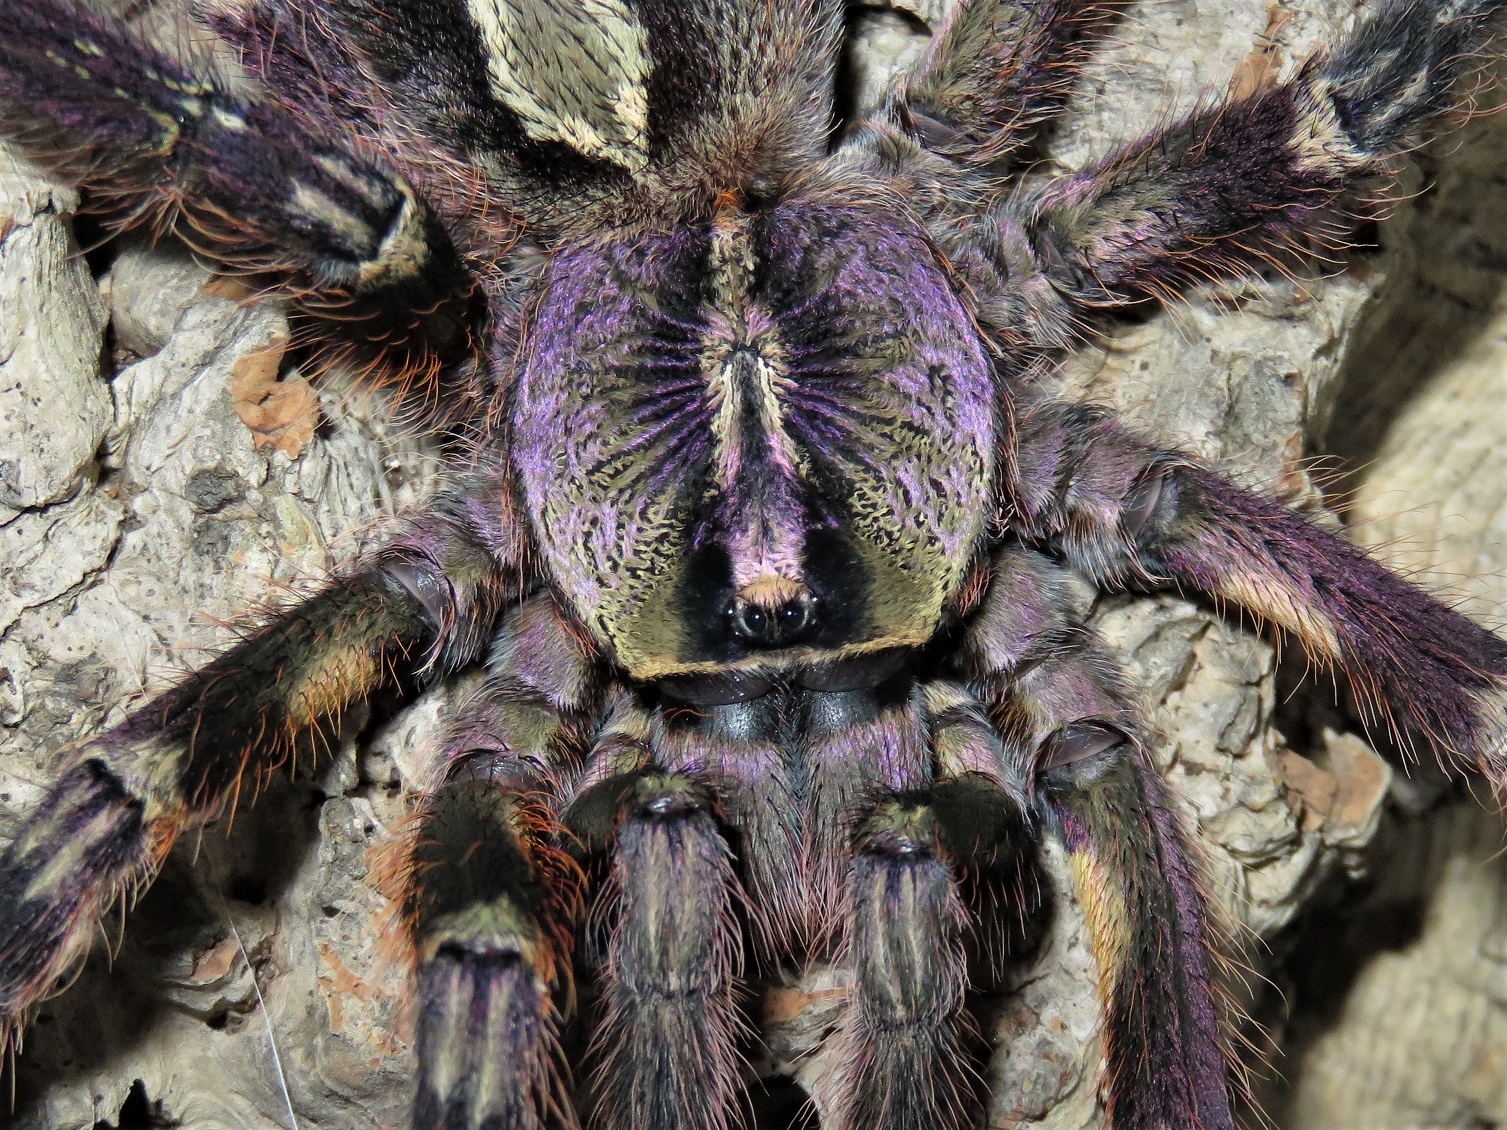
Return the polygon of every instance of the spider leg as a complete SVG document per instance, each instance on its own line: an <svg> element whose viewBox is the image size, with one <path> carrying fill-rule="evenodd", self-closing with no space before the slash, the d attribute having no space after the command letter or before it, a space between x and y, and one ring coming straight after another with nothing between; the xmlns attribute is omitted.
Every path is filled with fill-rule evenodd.
<svg viewBox="0 0 1507 1130"><path fill-rule="evenodd" d="M781 739L782 722L778 696L766 693L745 701L692 704L671 699L662 704L655 740L661 762L716 787L720 811L735 836L741 880L747 892L754 937L764 958L774 959L793 952L813 934L819 913L808 897L802 873L806 860L794 778ZM717 698L735 697L738 691L730 690ZM766 689L761 681L751 689Z"/></svg>
<svg viewBox="0 0 1507 1130"><path fill-rule="evenodd" d="M415 1130L539 1130L553 1111L568 1125L575 1123L563 1086L555 993L568 978L580 890L579 870L569 856L549 844L555 828L555 806L547 787L522 765L477 758L458 760L449 779L424 802L408 862L413 874L408 910L419 957L417 1050L419 1069L412 1124Z"/></svg>
<svg viewBox="0 0 1507 1130"><path fill-rule="evenodd" d="M375 359L400 370L426 373L471 356L472 281L436 216L407 181L273 105L248 99L129 35L116 22L56 0L3 0L0 4L0 130L17 141L29 158L90 190L89 205L120 228L145 225L156 232L175 231L204 256L237 269L271 275L305 311L343 327Z"/></svg>
<svg viewBox="0 0 1507 1130"><path fill-rule="evenodd" d="M938 847L935 814L920 794L887 800L871 809L858 824L848 882L843 959L853 968L854 981L836 1038L843 1050L836 1125L845 1130L925 1130L968 1126L975 1083L968 1070L973 1032L963 1007L968 980L965 946L966 913L951 866Z"/></svg>
<svg viewBox="0 0 1507 1130"><path fill-rule="evenodd" d="M730 852L713 817L713 797L703 785L684 775L649 771L637 777L623 795L609 886L611 931L604 974L605 1009L596 1037L598 1116L603 1125L631 1130L720 1130L733 1122L740 1088L737 1040L742 1033L734 996L741 965L741 938L736 912L738 890Z"/></svg>
<svg viewBox="0 0 1507 1130"><path fill-rule="evenodd" d="M1230 1094L1212 976L1215 958L1192 852L1163 786L1149 759L1116 668L1096 636L1070 619L1061 568L1031 550L1012 546L998 553L992 583L967 631L961 662L989 708L1007 749L1027 749L1039 814L1063 839L1090 930L1105 1011L1106 1099L1115 1130L1168 1130L1175 1127L1233 1130Z"/></svg>
<svg viewBox="0 0 1507 1130"><path fill-rule="evenodd" d="M1507 780L1507 643L1392 573L1351 545L1275 502L1236 487L1184 457L1160 451L1121 428L1107 413L1091 408L1050 407L1031 412L1022 420L1014 502L1022 532L1060 547L1070 560L1104 584L1173 582L1230 602L1284 629L1317 665L1343 674L1365 713L1384 722L1406 751L1420 739L1462 768L1472 762L1500 789Z"/></svg>
<svg viewBox="0 0 1507 1130"><path fill-rule="evenodd" d="M842 963L853 969L854 983L836 1032L843 1066L836 1081L836 1125L844 1130L939 1130L972 1125L979 1078L972 1066L980 1041L963 1004L969 980L970 941L985 960L997 960L1010 945L1008 915L1024 926L1039 904L1026 792L988 722L964 687L935 681L923 686L920 706L927 716L934 781L870 801L850 823L852 841L843 912Z"/></svg>
<svg viewBox="0 0 1507 1130"><path fill-rule="evenodd" d="M349 38L342 36L329 11L316 3L287 4L268 0L216 0L201 7L200 16L221 40L239 50L241 64L262 83L271 99L312 133L336 138L351 137L361 152L380 151L382 163L414 185L438 214L480 285L485 285L509 266L510 257L499 258L499 249L512 249L521 236L519 219L488 191L485 158L472 150L444 144L424 135L377 79L378 66L361 56Z"/></svg>
<svg viewBox="0 0 1507 1130"><path fill-rule="evenodd" d="M1079 72L1098 39L1111 28L1127 4L1125 0L969 0L957 7L945 26L938 31L927 57L893 108L897 121L932 151L972 165L989 165L1009 157L1028 144L1040 126L1061 111Z"/></svg>
<svg viewBox="0 0 1507 1130"><path fill-rule="evenodd" d="M1478 58L1504 5L1502 0L1387 0L1362 19L1345 44L1310 58L1292 79L1242 98L1234 98L1131 144L1084 172L1048 185L1019 219L1044 270L1062 292L1088 305L1113 305L1171 293L1194 281L1251 267L1292 242L1318 210L1334 205L1357 175L1374 171L1415 141L1427 123L1453 108L1455 80Z"/></svg>
<svg viewBox="0 0 1507 1130"><path fill-rule="evenodd" d="M0 1049L13 1044L28 1013L86 953L98 920L113 905L145 888L178 835L216 813L234 809L245 791L253 800L261 782L293 755L296 741L326 735L345 709L405 669L452 668L477 655L498 612L503 591L513 581L459 524L439 515L418 521L368 567L338 580L88 743L0 857Z"/></svg>
<svg viewBox="0 0 1507 1130"><path fill-rule="evenodd" d="M594 1124L619 1130L722 1130L734 1122L741 1088L739 1042L746 1033L735 1002L743 950L739 915L744 899L720 823L720 800L709 782L672 763L675 752L659 747L655 713L633 699L624 699L608 721L565 819L568 828L607 872L592 915L603 931L600 1016L592 1038Z"/></svg>
<svg viewBox="0 0 1507 1130"><path fill-rule="evenodd" d="M392 894L401 913L400 943L408 947L418 970L417 1085L411 1125L417 1130L534 1130L550 1124L577 1125L558 1042L560 997L569 1008L571 960L584 894L584 877L577 862L560 845L560 778L572 770L589 742L603 689L600 676L547 596L532 598L513 611L491 651L488 677L451 720L439 760L439 786L422 799L412 819L378 861L382 886Z"/></svg>

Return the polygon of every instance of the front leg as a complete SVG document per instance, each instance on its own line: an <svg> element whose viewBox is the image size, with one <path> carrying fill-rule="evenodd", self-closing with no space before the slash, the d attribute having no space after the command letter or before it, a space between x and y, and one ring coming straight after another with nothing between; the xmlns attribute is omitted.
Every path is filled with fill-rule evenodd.
<svg viewBox="0 0 1507 1130"><path fill-rule="evenodd" d="M330 585L87 744L0 858L0 1055L17 1042L20 1025L86 953L100 919L113 905L138 895L151 881L178 836L214 815L255 799L261 782L290 758L299 743L327 735L347 709L404 670L449 669L475 658L515 578L453 521L435 516L415 523L373 564Z"/></svg>

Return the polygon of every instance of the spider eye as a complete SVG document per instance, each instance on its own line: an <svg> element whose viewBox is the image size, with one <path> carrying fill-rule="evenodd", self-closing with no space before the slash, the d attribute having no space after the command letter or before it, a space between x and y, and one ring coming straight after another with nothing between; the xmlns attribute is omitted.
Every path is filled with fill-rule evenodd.
<svg viewBox="0 0 1507 1130"><path fill-rule="evenodd" d="M725 610L732 632L748 646L758 648L776 648L799 642L816 623L816 600L808 590L802 589L781 601L770 603L746 599L741 596L734 599Z"/></svg>

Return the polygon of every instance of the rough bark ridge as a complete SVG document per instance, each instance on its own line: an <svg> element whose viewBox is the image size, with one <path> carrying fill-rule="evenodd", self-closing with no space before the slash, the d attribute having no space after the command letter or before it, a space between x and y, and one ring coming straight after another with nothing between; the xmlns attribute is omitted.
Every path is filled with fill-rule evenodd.
<svg viewBox="0 0 1507 1130"><path fill-rule="evenodd" d="M388 425L382 403L331 383L312 390L281 356L286 329L276 308L245 305L177 250L125 244L85 261L69 231L77 196L8 161L0 166L0 838L8 837L70 745L232 640L248 609L283 600L379 536L383 518L426 491L434 460L422 441ZM1478 865L1502 842L1501 822L1426 780L1404 781L1317 694L1282 707L1284 675L1268 642L1175 596L1098 601L1093 618L1123 652L1163 733L1162 763L1205 847L1211 885L1258 975L1247 976L1246 1005L1271 1027L1286 1082L1264 1081L1262 1099L1281 1127L1473 1128L1507 1121L1507 883L1503 864ZM1347 459L1351 532L1495 624L1507 602L1507 469L1500 439L1507 424L1507 114L1426 150L1405 183L1421 192L1381 228L1380 247L1350 255L1329 278L1218 288L1115 334L1071 365L1069 385L1123 409L1160 439L1205 455L1237 479L1319 506L1305 456L1332 452ZM402 979L380 965L366 852L399 820L447 689L385 721L355 718L337 755L273 788L255 810L183 847L131 919L111 969L102 945L73 990L48 1005L26 1039L13 1124L30 1130L167 1125L260 1129L291 1126L345 1128L403 1125L411 1080ZM1074 114L1048 145L1049 160L1070 168L1229 82L1261 82L1342 26L1353 6L1342 0L1156 0L1139 8L1081 86ZM1079 916L1065 890L1041 957L991 1010L990 1127L1097 1128L1094 974ZM819 1102L831 1065L809 1051L830 1022L845 976L827 968L773 991L764 1004L769 1073L791 1073ZM898 0L854 13L853 79L861 101L914 59L952 0Z"/></svg>

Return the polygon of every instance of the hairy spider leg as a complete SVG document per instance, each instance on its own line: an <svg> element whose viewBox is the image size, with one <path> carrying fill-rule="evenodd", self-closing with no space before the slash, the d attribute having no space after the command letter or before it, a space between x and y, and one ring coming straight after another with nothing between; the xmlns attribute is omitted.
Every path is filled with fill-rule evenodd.
<svg viewBox="0 0 1507 1130"><path fill-rule="evenodd" d="M593 1038L595 1123L618 1130L723 1130L735 1122L741 1092L739 1042L744 1033L735 998L743 949L736 908L741 898L731 854L714 815L715 801L708 787L689 776L649 766L629 780L622 792L608 881L603 885L599 906L608 934L602 978L603 1010Z"/></svg>
<svg viewBox="0 0 1507 1130"><path fill-rule="evenodd" d="M890 108L896 124L912 133L930 151L973 166L988 166L1019 155L1043 125L1060 113L1092 48L1115 24L1130 0L964 0L934 37L927 56Z"/></svg>
<svg viewBox="0 0 1507 1130"><path fill-rule="evenodd" d="M874 687L802 691L794 704L808 783L803 791L808 844L806 885L826 935L823 951L833 951L855 975L836 1030L840 1067L833 1084L832 1115L841 1130L918 1130L922 1127L960 1127L973 1108L974 1086L965 1040L971 1030L962 1010L966 976L964 918L954 876L936 845L935 820L922 802L891 799L914 796L935 778L923 688L903 669Z"/></svg>
<svg viewBox="0 0 1507 1130"><path fill-rule="evenodd" d="M579 916L580 872L572 858L553 845L556 815L553 797L513 767L484 760L458 762L455 774L423 802L406 862L411 871L406 911L418 947L417 1085L411 1125L424 1130L480 1130L483 1126L538 1130L552 1111L567 1125L574 1125L558 1041L559 1015L555 997L569 980L573 929Z"/></svg>
<svg viewBox="0 0 1507 1130"><path fill-rule="evenodd" d="M594 738L599 694L590 659L546 595L514 608L491 651L487 679L454 714L438 760L440 785L421 800L404 833L394 839L378 862L382 885L396 901L401 917L400 941L417 967L419 1010L417 1036L418 1079L411 1123L418 1130L477 1130L483 1126L538 1130L551 1114L567 1127L577 1124L557 1035L563 1011L571 1006L571 962L584 896L584 876L559 825L561 778L571 776Z"/></svg>
<svg viewBox="0 0 1507 1130"><path fill-rule="evenodd" d="M248 99L184 63L133 38L116 21L56 0L3 0L0 4L0 95L7 133L40 165L90 190L86 205L120 229L146 225L155 235L172 230L208 260L270 279L308 314L341 324L341 331L385 368L428 376L472 354L473 282L437 217L407 180L276 105Z"/></svg>
<svg viewBox="0 0 1507 1130"><path fill-rule="evenodd" d="M1166 1130L1173 1127L1233 1130L1226 1047L1221 1031L1213 969L1217 962L1191 847L1156 770L1147 757L1144 738L1114 662L1095 635L1072 618L1062 567L1031 549L1011 545L998 552L989 589L968 628L959 658L1009 748L1029 749L1039 818L1055 829L1066 848L1099 969L1105 1028L1105 1098L1115 1130Z"/></svg>
<svg viewBox="0 0 1507 1130"><path fill-rule="evenodd" d="M132 899L149 884L177 836L205 819L254 800L266 777L288 761L300 740L325 738L344 710L405 670L454 668L478 654L508 582L495 559L454 523L439 514L415 524L376 560L295 607L86 745L0 857L0 1051L18 1044L20 1025L86 953L99 920L114 904Z"/></svg>
<svg viewBox="0 0 1507 1130"><path fill-rule="evenodd" d="M1239 488L1185 457L1157 450L1098 409L1043 406L1022 419L1014 503L1021 532L1059 547L1071 561L1106 585L1173 583L1215 597L1280 628L1299 644L1316 666L1341 673L1369 721L1383 723L1406 752L1420 741L1459 770L1475 765L1500 792L1507 783L1507 642L1390 572L1359 549L1272 501Z"/></svg>
<svg viewBox="0 0 1507 1130"><path fill-rule="evenodd" d="M668 701L661 704L653 737L663 762L714 786L726 825L735 833L740 876L748 896L746 910L755 948L764 962L776 962L805 945L818 928L818 911L806 891L805 871L809 852L796 791L800 785L782 742L782 705L777 694L765 694L749 701L697 708Z"/></svg>
<svg viewBox="0 0 1507 1130"><path fill-rule="evenodd" d="M424 135L414 118L399 105L400 97L378 80L379 65L361 54L328 9L314 3L277 4L268 0L216 0L200 9L201 18L223 41L239 51L241 65L262 83L268 97L312 134L344 139L359 153L380 152L382 164L408 181L437 213L471 273L486 294L494 326L503 310L511 314L518 300L509 286L516 265L510 253L522 237L521 220L489 187L486 157L472 149Z"/></svg>
<svg viewBox="0 0 1507 1130"><path fill-rule="evenodd" d="M597 944L603 993L591 1048L593 1123L633 1130L702 1130L731 1124L741 1091L738 1044L745 1036L734 997L742 962L742 895L721 825L724 804L706 759L687 758L695 744L657 741L655 716L631 694L613 688L584 641L546 595L529 599L509 616L492 650L487 681L458 712L441 759L443 779L384 859L384 882L400 899L405 938L418 962L419 1078L412 1123L416 1130L533 1130L553 1122L578 1123L557 1041L559 1022L573 1004L569 978L575 934L584 927ZM582 922L586 874L595 879L589 920Z"/></svg>
<svg viewBox="0 0 1507 1130"><path fill-rule="evenodd" d="M976 1065L983 1048L964 1001L968 985L986 983L1006 954L1018 949L1041 901L1025 784L975 699L962 685L939 680L918 684L909 711L925 717L924 760L913 776L926 780L902 791L886 790L851 808L842 823L851 838L839 857L848 862L838 960L853 971L854 983L834 1035L842 1064L835 1081L835 1125L843 1130L947 1130L973 1125L981 1083Z"/></svg>
<svg viewBox="0 0 1507 1130"><path fill-rule="evenodd" d="M852 967L854 981L835 1036L842 1053L835 1126L843 1130L950 1130L970 1125L978 1080L971 1066L976 1052L976 1034L963 1006L968 981L965 942L967 916L951 866L939 848L935 815L921 795L880 802L858 821L847 885L842 963Z"/></svg>
<svg viewBox="0 0 1507 1130"><path fill-rule="evenodd" d="M747 700L694 705L661 695L652 706L632 695L620 701L576 782L563 819L588 859L608 860L596 918L611 925L605 945L606 1006L595 1030L597 1117L604 1125L652 1128L675 1125L669 1110L690 1111L686 1126L725 1125L740 1099L739 1052L746 1035L733 997L745 939L765 961L839 952L861 973L840 1025L842 1070L833 1090L834 1116L849 1127L962 1127L975 1105L972 1027L962 1007L971 953L992 964L1018 940L1039 899L1021 786L1005 764L987 719L961 685L921 683L892 666L879 684L837 690L830 672L801 676L828 688L764 684ZM964 899L990 914L1007 908L1014 923L961 918ZM791 889L771 892L771 879Z"/></svg>
<svg viewBox="0 0 1507 1130"><path fill-rule="evenodd" d="M563 818L596 885L588 926L602 990L589 1051L591 1125L626 1130L720 1130L735 1123L742 1089L740 1044L749 1036L736 999L744 952L743 926L748 909L727 838L726 808L721 790L697 764L678 761L686 743L661 744L657 711L631 692L617 702L574 788Z"/></svg>
<svg viewBox="0 0 1507 1130"><path fill-rule="evenodd" d="M1361 21L1342 46L1310 57L1293 78L1244 97L1231 98L1179 123L1134 142L1081 174L1047 184L1024 218L1038 257L1062 291L1091 306L1135 302L1151 295L1169 297L1190 283L1250 268L1310 231L1316 212L1336 204L1357 175L1374 171L1415 141L1425 126L1455 107L1454 82L1480 57L1505 0L1387 0Z"/></svg>

